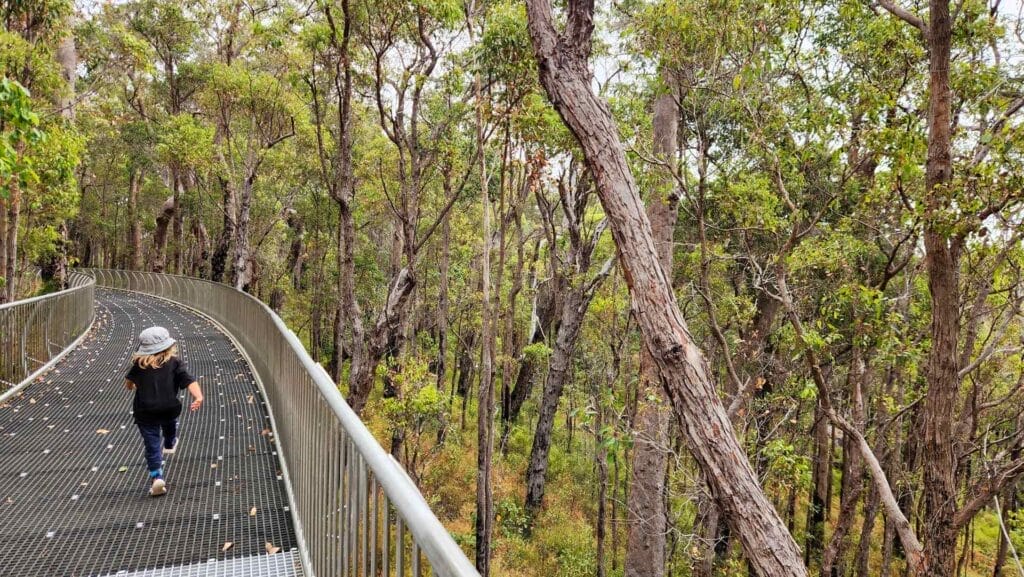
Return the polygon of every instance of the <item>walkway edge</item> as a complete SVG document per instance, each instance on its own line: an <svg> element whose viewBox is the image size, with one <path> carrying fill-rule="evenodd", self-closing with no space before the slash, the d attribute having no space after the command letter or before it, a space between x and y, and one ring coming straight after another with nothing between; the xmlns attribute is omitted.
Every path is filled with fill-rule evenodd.
<svg viewBox="0 0 1024 577"><path fill-rule="evenodd" d="M4 403L27 388L35 379L41 376L50 370L73 350L79 346L86 336L88 336L94 327L96 316L94 311L91 321L83 333L73 341L63 350L20 383L14 386L0 395L0 404Z"/></svg>

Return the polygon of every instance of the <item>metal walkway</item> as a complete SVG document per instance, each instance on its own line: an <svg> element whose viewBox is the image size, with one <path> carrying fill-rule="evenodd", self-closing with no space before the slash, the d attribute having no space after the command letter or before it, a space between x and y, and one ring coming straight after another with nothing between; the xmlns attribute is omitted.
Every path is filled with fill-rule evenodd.
<svg viewBox="0 0 1024 577"><path fill-rule="evenodd" d="M169 302L136 293L96 289L97 321L83 343L15 398L0 406L0 577L67 577L116 575L174 577L217 575L289 576L301 574L296 538L267 412L249 366L230 340L205 318ZM147 496L148 481L139 437L129 414L131 394L123 388L123 376L139 331L155 323L167 327L180 343L181 354L204 388L206 403L200 412L182 414L181 448L164 463L170 494L157 499Z"/></svg>

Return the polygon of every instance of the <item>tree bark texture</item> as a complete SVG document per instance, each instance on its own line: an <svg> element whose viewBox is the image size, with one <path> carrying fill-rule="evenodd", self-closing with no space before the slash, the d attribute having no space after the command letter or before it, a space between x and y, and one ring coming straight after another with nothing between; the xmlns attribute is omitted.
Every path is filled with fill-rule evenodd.
<svg viewBox="0 0 1024 577"><path fill-rule="evenodd" d="M812 488L807 517L807 536L804 561L809 566L820 560L822 549L824 545L825 526L831 502L832 457L831 444L831 437L828 417L820 404L816 407L813 431L814 453L812 477Z"/></svg>
<svg viewBox="0 0 1024 577"><path fill-rule="evenodd" d="M395 348L405 310L415 285L415 281L409 268L402 268L392 281L385 305L379 313L372 331L366 337L366 345L365 358L357 365L351 366L350 387L347 402L357 414L364 408L372 387L376 367L388 351Z"/></svg>
<svg viewBox="0 0 1024 577"><path fill-rule="evenodd" d="M165 202L162 207L160 215L156 218L156 227L153 239L153 248L152 271L160 273L165 271L166 264L167 238L170 224L176 210L174 198L170 197Z"/></svg>
<svg viewBox="0 0 1024 577"><path fill-rule="evenodd" d="M737 439L699 349L695 345L671 291L669 280L659 262L649 222L643 210L638 189L625 157L617 129L607 105L593 93L588 61L593 23L593 3L586 0L572 0L568 3L566 31L557 32L549 0L527 0L528 27L539 68L540 80L556 110L580 144L597 185L598 194L608 216L637 319L646 346L657 363L680 428L695 459L746 556L761 577L803 577L807 575L799 549L761 487Z"/></svg>
<svg viewBox="0 0 1024 577"><path fill-rule="evenodd" d="M536 427L527 470L525 508L531 519L539 512L543 500L552 433L555 417L564 386L570 371L573 353L577 341L586 307L583 293L577 289L572 289L566 296L562 306L561 320L554 348L551 355L549 368L539 409L538 422Z"/></svg>
<svg viewBox="0 0 1024 577"><path fill-rule="evenodd" d="M929 58L928 148L925 177L927 218L924 235L928 281L931 298L931 348L928 355L926 373L928 388L922 407L922 449L925 520L923 531L927 538L924 544L925 574L929 577L946 577L954 573L958 529L953 524L957 510L956 461L953 423L958 407L959 380L958 373L959 304L957 243L940 219L948 207L950 192L946 189L952 177L951 152L951 94L949 79L952 24L948 0L931 0L927 38Z"/></svg>
<svg viewBox="0 0 1024 577"><path fill-rule="evenodd" d="M237 201L233 186L228 178L219 178L223 194L223 200L222 204L223 212L222 226L211 261L211 278L216 282L223 282L228 268L228 262L237 221Z"/></svg>
<svg viewBox="0 0 1024 577"><path fill-rule="evenodd" d="M626 577L662 577L665 573L667 521L665 506L665 475L669 449L668 429L670 410L664 394L657 365L647 349L641 351L637 415L634 427L634 447L627 507L628 534L624 567ZM660 187L653 191L647 206L647 215L651 223L653 238L661 265L665 271L671 271L673 264L673 240L678 208L678 197L671 174L665 174ZM672 93L661 95L654 103L653 128L654 152L661 161L671 164L675 159L679 115L675 97Z"/></svg>
<svg viewBox="0 0 1024 577"><path fill-rule="evenodd" d="M253 189L256 176L255 171L250 171L244 181L239 200L238 218L234 242L235 251L234 258L234 279L233 284L236 289L249 292L253 275L251 247L249 235Z"/></svg>
<svg viewBox="0 0 1024 577"><path fill-rule="evenodd" d="M17 266L18 250L18 237L20 222L21 200L21 193L20 185L15 179L10 182L7 204L6 255L6 266L3 273L7 281L5 286L6 298L7 302L17 300L18 272Z"/></svg>
<svg viewBox="0 0 1024 577"><path fill-rule="evenodd" d="M142 178L141 170L137 168L133 168L129 175L128 217L130 223L128 244L130 248L129 257L129 267L133 270L140 270L142 266L142 259L143 255L142 244L142 239L141 220L138 209L138 198L141 186Z"/></svg>

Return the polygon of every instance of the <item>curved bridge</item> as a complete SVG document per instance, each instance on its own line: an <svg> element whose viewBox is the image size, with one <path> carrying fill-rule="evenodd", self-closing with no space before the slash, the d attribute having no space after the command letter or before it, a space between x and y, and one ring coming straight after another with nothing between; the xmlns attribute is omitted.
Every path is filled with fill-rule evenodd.
<svg viewBox="0 0 1024 577"><path fill-rule="evenodd" d="M430 575L474 577L478 574L433 514L403 469L382 449L342 399L336 387L276 315L256 299L223 285L179 276L88 269L76 274L69 291L0 306L0 543L0 577L125 576L345 576ZM183 414L181 448L165 462L169 494L161 499L149 498L140 441L129 416L130 396L121 383L138 331L153 324L166 325L180 342L181 354L203 385L207 402L200 412Z"/></svg>

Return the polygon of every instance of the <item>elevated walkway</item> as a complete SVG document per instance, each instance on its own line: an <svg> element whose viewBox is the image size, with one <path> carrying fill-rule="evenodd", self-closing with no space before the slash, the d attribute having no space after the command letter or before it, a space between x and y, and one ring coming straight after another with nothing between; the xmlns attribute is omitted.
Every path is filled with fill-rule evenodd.
<svg viewBox="0 0 1024 577"><path fill-rule="evenodd" d="M196 313L162 300L133 293L99 289L96 295L97 316L92 334L42 378L0 408L0 564L0 575L15 577L43 577L116 574L123 571L133 575L301 575L296 539L267 412L248 363L219 329ZM150 325L166 326L179 341L181 354L203 386L207 402L199 412L182 414L181 448L164 463L170 493L162 498L147 496L148 481L139 436L130 416L131 393L124 388L122 378L139 332ZM275 558L267 554L266 543L279 549Z"/></svg>
<svg viewBox="0 0 1024 577"><path fill-rule="evenodd" d="M479 577L461 549L437 519L408 475L378 443L343 399L337 387L276 314L258 300L225 285L181 276L87 268L74 274L69 290L0 306L0 577L243 577L421 577ZM150 325L165 325L180 342L181 354L204 387L206 402L201 411L182 415L181 448L165 462L168 496L149 498L141 444L129 414L130 396L122 381L139 331Z"/></svg>

